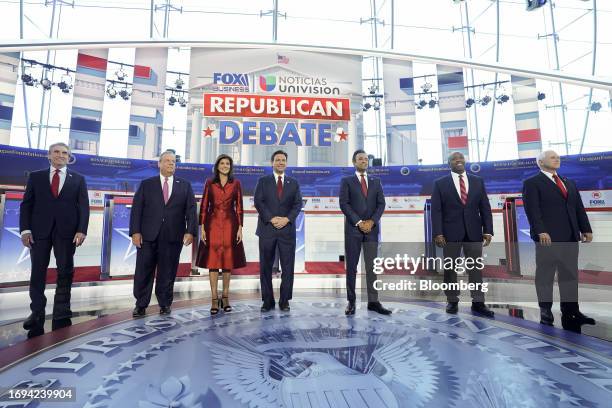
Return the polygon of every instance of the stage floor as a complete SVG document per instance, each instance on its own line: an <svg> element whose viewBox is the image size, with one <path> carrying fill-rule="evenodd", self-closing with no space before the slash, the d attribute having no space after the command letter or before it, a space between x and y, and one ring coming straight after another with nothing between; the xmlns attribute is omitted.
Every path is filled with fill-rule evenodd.
<svg viewBox="0 0 612 408"><path fill-rule="evenodd" d="M513 317L496 308L496 319L485 319L473 315L464 307L456 317L446 314L441 303L384 303L394 311L389 317L366 311L363 302L354 317L343 316L345 301L341 298L294 295L290 312L272 311L262 315L256 293L234 296L234 312L210 316L208 299L178 300L170 316L159 316L157 306L151 306L145 319L132 319L129 311L76 316L71 326L5 347L0 353L0 387L37 385L51 388L74 387L75 400L71 402L42 402L40 407L239 407L464 407L605 407L612 398L612 348L610 342ZM8 400L5 396L0 399L0 408Z"/></svg>

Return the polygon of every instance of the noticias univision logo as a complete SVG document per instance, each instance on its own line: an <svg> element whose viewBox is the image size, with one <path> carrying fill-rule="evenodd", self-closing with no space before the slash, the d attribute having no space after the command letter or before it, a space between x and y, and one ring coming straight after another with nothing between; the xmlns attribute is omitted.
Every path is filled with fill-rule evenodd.
<svg viewBox="0 0 612 408"><path fill-rule="evenodd" d="M276 86L276 76L272 75L268 75L264 76L263 75L259 77L259 83L261 91L270 92L274 90Z"/></svg>

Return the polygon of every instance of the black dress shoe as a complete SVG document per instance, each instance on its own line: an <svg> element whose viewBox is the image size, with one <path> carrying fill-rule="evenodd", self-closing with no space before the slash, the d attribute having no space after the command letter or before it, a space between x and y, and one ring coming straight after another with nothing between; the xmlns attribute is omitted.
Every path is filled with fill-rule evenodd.
<svg viewBox="0 0 612 408"><path fill-rule="evenodd" d="M492 318L494 317L494 312L487 307L484 303L485 302L473 302L471 308L472 312L476 313L485 317Z"/></svg>
<svg viewBox="0 0 612 408"><path fill-rule="evenodd" d="M550 309L542 308L540 310L540 324L551 326L553 326L554 320L554 316Z"/></svg>
<svg viewBox="0 0 612 408"><path fill-rule="evenodd" d="M575 312L575 317L580 323L581 324L595 325L596 323L596 321L592 318L588 317L578 310L578 311Z"/></svg>
<svg viewBox="0 0 612 408"><path fill-rule="evenodd" d="M136 318L140 317L144 317L146 313L146 308L137 306L133 309L132 316Z"/></svg>
<svg viewBox="0 0 612 408"><path fill-rule="evenodd" d="M351 302L349 301L347 306L345 310L345 315L354 315L356 310L355 303L356 302Z"/></svg>
<svg viewBox="0 0 612 408"><path fill-rule="evenodd" d="M453 314L457 314L458 312L458 302L448 302L446 306L446 313Z"/></svg>
<svg viewBox="0 0 612 408"><path fill-rule="evenodd" d="M42 326L38 327L35 327L27 331L27 337L28 339L43 335L44 333L44 327Z"/></svg>
<svg viewBox="0 0 612 408"><path fill-rule="evenodd" d="M169 315L171 312L171 307L169 306L161 306L160 309L159 314L162 315Z"/></svg>
<svg viewBox="0 0 612 408"><path fill-rule="evenodd" d="M58 330L62 328L67 327L72 325L72 322L70 318L62 318L60 319L53 319L52 322L52 329L53 331Z"/></svg>
<svg viewBox="0 0 612 408"><path fill-rule="evenodd" d="M367 310L374 311L380 314L385 315L389 315L393 312L391 310L384 308L380 302L368 302Z"/></svg>
<svg viewBox="0 0 612 408"><path fill-rule="evenodd" d="M569 331L581 334L581 324L579 319L575 318L575 315L566 314L562 314L562 318L561 320L563 329Z"/></svg>
<svg viewBox="0 0 612 408"><path fill-rule="evenodd" d="M264 302L260 308L261 312L267 312L273 309L274 309L274 303L270 304L271 303L266 303Z"/></svg>
<svg viewBox="0 0 612 408"><path fill-rule="evenodd" d="M26 330L32 330L36 329L41 328L44 326L45 318L44 314L33 313L32 312L24 322L22 327Z"/></svg>
<svg viewBox="0 0 612 408"><path fill-rule="evenodd" d="M283 302L279 302L279 307L281 311L285 311L286 312L290 311L289 301L285 301Z"/></svg>

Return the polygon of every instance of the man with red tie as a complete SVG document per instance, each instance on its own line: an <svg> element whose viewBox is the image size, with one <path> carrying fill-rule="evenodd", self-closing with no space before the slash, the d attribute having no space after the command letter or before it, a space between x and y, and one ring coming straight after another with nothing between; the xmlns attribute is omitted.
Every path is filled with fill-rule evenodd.
<svg viewBox="0 0 612 408"><path fill-rule="evenodd" d="M378 300L378 293L374 286L376 278L373 268L374 264L374 259L377 255L379 228L380 220L385 209L385 199L380 179L368 175L367 171L369 159L365 151L360 149L354 152L352 159L355 170L353 174L341 180L339 200L341 210L345 216L344 236L345 240L345 256L347 296L348 304L345 310L345 315L354 315L356 308L356 291L355 293L357 268L362 248L363 248L368 302L367 309L385 315L391 314L391 310L384 308Z"/></svg>
<svg viewBox="0 0 612 408"><path fill-rule="evenodd" d="M431 198L432 228L434 240L436 245L443 248L444 266L449 258L453 260L452 267L444 268L444 282L452 284L457 283L457 273L455 269L462 252L464 257L473 261L464 264L470 283L477 284L476 288L482 288L482 270L477 267L467 268L468 264L474 265L477 259L482 257L482 247L490 244L493 234L492 213L483 178L465 172L465 156L459 152L453 152L448 156L448 161L451 171L450 175L435 180ZM494 313L485 305L484 293L480 290L471 291L472 303L471 310L475 313L488 317L493 317ZM452 314L458 313L459 290L450 289L445 291L447 299L446 312Z"/></svg>
<svg viewBox="0 0 612 408"><path fill-rule="evenodd" d="M578 306L578 242L590 243L593 237L591 227L579 193L574 182L557 174L560 164L560 156L552 150L541 152L537 160L540 171L535 175L525 180L523 184L523 199L525 211L530 225L530 236L536 243L536 267L535 278L537 295L540 309L541 324L553 326L554 317L551 311L553 294L554 273L558 271L558 281L560 296L563 328L580 332L580 326L584 324L595 324L594 320L581 313Z"/></svg>
<svg viewBox="0 0 612 408"><path fill-rule="evenodd" d="M260 278L262 301L261 312L267 312L275 307L275 301L272 283L272 272L275 255L278 247L281 269L282 271L279 304L280 311L290 311L289 301L292 297L296 243L296 220L302 208L302 197L298 181L294 178L290 177L285 174L288 156L286 152L279 150L272 154L271 159L273 174L259 178L254 192L254 203L258 213L258 221L256 234L259 238Z"/></svg>
<svg viewBox="0 0 612 408"><path fill-rule="evenodd" d="M30 306L31 314L25 321L23 327L30 331L29 335L42 334L45 317L46 298L44 294L47 270L50 259L50 253L53 248L57 269L57 278L53 309L53 329L69 325L72 314L70 307L71 289L73 277L73 258L75 249L83 243L86 237L89 219L89 203L86 183L82 175L67 169L67 164L71 155L69 146L64 143L55 143L50 145L48 152L49 168L30 173L23 200L20 206L20 230L23 245L30 248L31 272L29 291L31 302Z"/></svg>

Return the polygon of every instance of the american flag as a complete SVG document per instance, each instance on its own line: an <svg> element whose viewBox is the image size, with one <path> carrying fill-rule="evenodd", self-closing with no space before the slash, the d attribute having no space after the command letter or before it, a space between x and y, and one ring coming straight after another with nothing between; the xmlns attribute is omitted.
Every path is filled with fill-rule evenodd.
<svg viewBox="0 0 612 408"><path fill-rule="evenodd" d="M289 62L289 58L285 56L278 54L277 55L277 63L284 64L288 64Z"/></svg>

